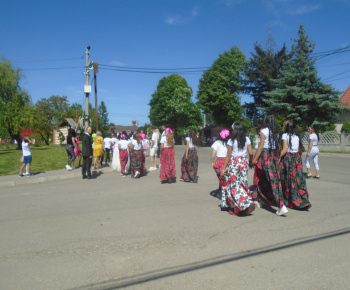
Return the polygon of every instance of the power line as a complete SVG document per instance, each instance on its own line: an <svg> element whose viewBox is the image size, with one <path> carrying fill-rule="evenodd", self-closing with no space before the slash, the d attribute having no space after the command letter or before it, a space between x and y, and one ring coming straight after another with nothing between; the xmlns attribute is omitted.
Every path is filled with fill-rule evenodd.
<svg viewBox="0 0 350 290"><path fill-rule="evenodd" d="M23 61L12 61L15 63L31 63L48 62L64 61L73 60L80 60L84 58L84 56L77 58L70 58L54 59L39 60Z"/></svg>

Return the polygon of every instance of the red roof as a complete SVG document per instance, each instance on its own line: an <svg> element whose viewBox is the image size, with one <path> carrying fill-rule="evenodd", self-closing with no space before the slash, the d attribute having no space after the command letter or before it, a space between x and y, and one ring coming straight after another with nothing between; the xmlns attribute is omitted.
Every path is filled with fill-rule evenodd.
<svg viewBox="0 0 350 290"><path fill-rule="evenodd" d="M21 136L32 136L33 132L33 131L28 128L22 128L20 135Z"/></svg>
<svg viewBox="0 0 350 290"><path fill-rule="evenodd" d="M340 101L341 101L346 104L350 107L350 85L346 90L340 97Z"/></svg>

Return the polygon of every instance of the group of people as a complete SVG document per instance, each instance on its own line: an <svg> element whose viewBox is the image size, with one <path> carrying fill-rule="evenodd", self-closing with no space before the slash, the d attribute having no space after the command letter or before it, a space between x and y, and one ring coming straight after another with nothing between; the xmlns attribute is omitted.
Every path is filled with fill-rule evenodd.
<svg viewBox="0 0 350 290"><path fill-rule="evenodd" d="M313 159L316 170L315 178L319 179L318 152L318 135L316 126L309 126L310 133L306 160L307 176L304 175L301 155L303 150L300 137L294 123L289 120L285 121L283 134L280 133L274 116L270 115L265 117L263 126L260 130L259 135L260 139L254 157L250 139L246 136L244 127L239 123L233 123L231 132L227 129L223 129L220 133L220 138L212 146L212 165L219 179L219 190L221 194L221 210L228 210L231 215L248 215L258 207L265 205L278 207L276 214L280 216L288 212L288 208L303 210L311 208L305 178L312 177L310 169L310 160ZM254 190L250 191L248 183L248 167L254 168Z"/></svg>

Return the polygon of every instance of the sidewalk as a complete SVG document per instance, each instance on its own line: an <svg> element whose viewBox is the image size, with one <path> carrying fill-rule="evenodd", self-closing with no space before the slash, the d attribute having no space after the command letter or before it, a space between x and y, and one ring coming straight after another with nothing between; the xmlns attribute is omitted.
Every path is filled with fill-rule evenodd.
<svg viewBox="0 0 350 290"><path fill-rule="evenodd" d="M0 176L0 188L21 185L26 184L30 184L41 183L56 180L60 180L78 177L82 177L81 167L68 172L66 169L62 169L42 172L38 172L34 173L30 177L25 175L21 178L18 174L14 175L8 175ZM99 172L111 172L112 170L111 166L104 166L100 169L94 170L92 167L92 175L99 175Z"/></svg>

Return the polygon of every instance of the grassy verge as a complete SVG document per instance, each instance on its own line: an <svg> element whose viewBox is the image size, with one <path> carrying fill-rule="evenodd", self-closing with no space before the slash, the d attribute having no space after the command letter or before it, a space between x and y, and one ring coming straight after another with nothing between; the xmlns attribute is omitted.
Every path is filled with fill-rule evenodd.
<svg viewBox="0 0 350 290"><path fill-rule="evenodd" d="M43 145L39 146L31 145L32 157L31 172L35 173L48 171L58 169L63 169L67 163L68 158L66 153L65 146L57 146L51 145L47 146ZM18 174L22 163L20 161L22 154L22 150L18 150L16 145L0 145L0 175L7 175ZM78 164L77 159L74 163Z"/></svg>

